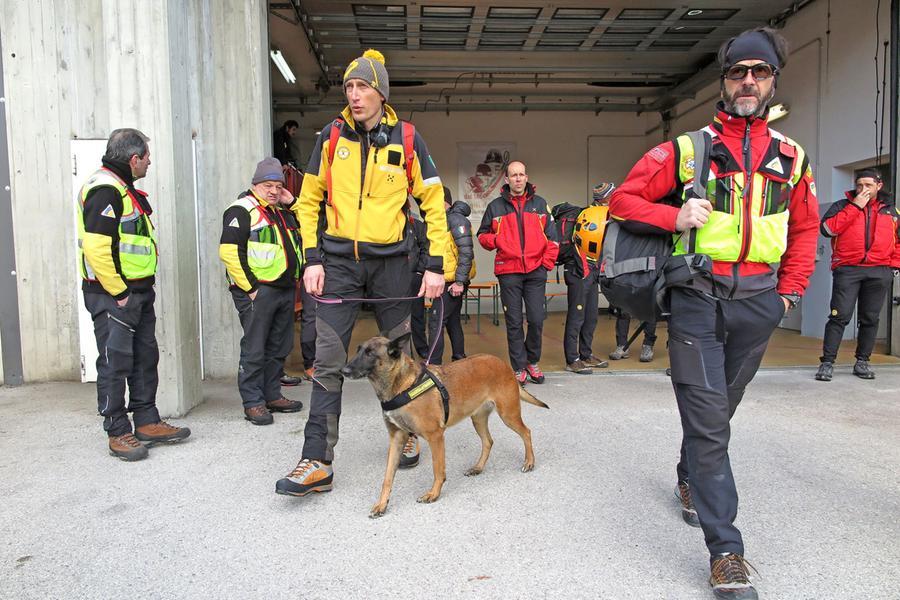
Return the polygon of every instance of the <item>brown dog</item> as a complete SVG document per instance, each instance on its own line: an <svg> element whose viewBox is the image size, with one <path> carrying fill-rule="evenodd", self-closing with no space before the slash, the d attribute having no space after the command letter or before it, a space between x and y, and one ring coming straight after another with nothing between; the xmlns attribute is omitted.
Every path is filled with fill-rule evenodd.
<svg viewBox="0 0 900 600"><path fill-rule="evenodd" d="M530 431L522 421L520 400L545 408L550 408L526 391L519 385L510 366L495 356L480 354L442 366L428 366L449 392L449 418L445 424L442 398L437 388L432 388L403 406L393 410L384 410L383 416L390 440L386 471L380 497L369 514L373 519L385 513L402 450L411 432L428 441L433 460L434 482L430 490L417 501L430 504L439 498L445 478L445 459L444 430L469 416L482 442L482 451L477 463L464 473L468 476L477 475L483 471L493 443L488 427L488 418L494 407L505 424L521 436L525 446L525 461L521 469L525 473L534 469L534 456ZM356 355L341 371L344 377L352 379L368 377L382 405L410 387L421 373L421 366L401 350L408 345L410 333L393 340L376 336L360 346Z"/></svg>

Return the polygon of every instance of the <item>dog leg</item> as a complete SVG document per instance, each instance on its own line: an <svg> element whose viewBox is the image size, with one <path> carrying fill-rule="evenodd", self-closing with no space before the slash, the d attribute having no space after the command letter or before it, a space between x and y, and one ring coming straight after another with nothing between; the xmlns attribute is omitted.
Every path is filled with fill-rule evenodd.
<svg viewBox="0 0 900 600"><path fill-rule="evenodd" d="M488 428L488 421L491 409L482 408L472 415L471 419L475 429L479 436L482 442L482 449L481 454L476 464L465 472L465 476L474 476L482 473L491 451L493 441Z"/></svg>
<svg viewBox="0 0 900 600"><path fill-rule="evenodd" d="M400 456L403 448L408 438L408 433L392 425L389 428L390 443L387 460L387 465L380 496L378 501L372 508L370 512L370 518L377 518L384 515L388 504L393 482L399 463Z"/></svg>
<svg viewBox="0 0 900 600"><path fill-rule="evenodd" d="M528 472L533 470L535 462L530 429L523 422L521 416L521 406L517 397L514 403L497 403L497 411L504 423L521 437L525 446L525 461L521 469L522 472Z"/></svg>
<svg viewBox="0 0 900 600"><path fill-rule="evenodd" d="M446 478L445 473L445 443L443 430L439 430L426 438L428 442L433 460L434 482L432 488L425 494L417 499L418 503L430 503L434 502L439 498L443 484Z"/></svg>

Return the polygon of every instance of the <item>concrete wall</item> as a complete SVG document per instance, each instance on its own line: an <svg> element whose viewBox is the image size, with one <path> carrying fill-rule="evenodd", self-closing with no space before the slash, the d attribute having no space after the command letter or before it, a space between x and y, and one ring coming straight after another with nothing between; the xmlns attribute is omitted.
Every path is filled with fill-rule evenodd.
<svg viewBox="0 0 900 600"><path fill-rule="evenodd" d="M876 158L874 117L876 88L880 89L881 78L876 76L874 61L876 46L881 63L883 42L890 38L890 4L882 2L879 24L880 39L876 40L876 0L861 0L857 2L832 2L830 23L828 17L828 3L818 2L809 5L788 21L782 33L790 42L792 53L780 79L775 100L791 106L791 114L772 125L776 129L798 141L809 153L813 166L821 212L853 185L852 179L853 169L874 164ZM831 281L830 266L830 244L820 236L818 248L819 258L803 303L801 334L821 338L828 313ZM696 99L679 104L672 128L673 134L698 128L708 123L713 113L719 90L717 82L699 93ZM889 149L889 122L883 124L885 156ZM662 141L661 129L650 132L651 143Z"/></svg>
<svg viewBox="0 0 900 600"><path fill-rule="evenodd" d="M233 359L235 334L224 289L216 251L221 209L244 185L256 161L264 154L270 129L265 1L209 0L126 3L99 0L28 2L5 0L0 4L0 33L5 54L4 69L8 112L24 362L26 381L78 378L73 205L69 143L74 138L105 138L115 127L134 126L151 136L152 165L148 177L139 184L150 193L161 249L157 289L158 338L161 351L159 407L167 414L181 414L200 401L200 307L203 302L207 363L215 373L223 355ZM195 184L200 197L199 228L193 200ZM198 231L203 294L198 288ZM197 153L197 173L194 177L194 139Z"/></svg>

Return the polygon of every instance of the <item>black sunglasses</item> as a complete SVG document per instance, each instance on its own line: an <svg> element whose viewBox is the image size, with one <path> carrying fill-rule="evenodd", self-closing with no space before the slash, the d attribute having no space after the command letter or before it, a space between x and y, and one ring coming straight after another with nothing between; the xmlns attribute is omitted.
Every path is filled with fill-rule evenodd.
<svg viewBox="0 0 900 600"><path fill-rule="evenodd" d="M730 67L723 72L723 77L730 80L737 81L743 80L749 71L755 80L759 81L768 79L779 74L778 68L768 63L759 63L752 66L737 64Z"/></svg>

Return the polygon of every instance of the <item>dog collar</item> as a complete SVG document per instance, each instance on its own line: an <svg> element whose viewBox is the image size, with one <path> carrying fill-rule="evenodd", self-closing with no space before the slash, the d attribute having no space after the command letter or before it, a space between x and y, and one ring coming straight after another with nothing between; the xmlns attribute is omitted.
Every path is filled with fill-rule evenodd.
<svg viewBox="0 0 900 600"><path fill-rule="evenodd" d="M398 409L427 392L433 388L437 388L441 396L444 415L444 423L447 424L449 417L449 394L446 388L441 382L436 375L432 372L423 363L421 372L417 378L410 387L396 395L387 402L382 402L382 408L385 412Z"/></svg>

